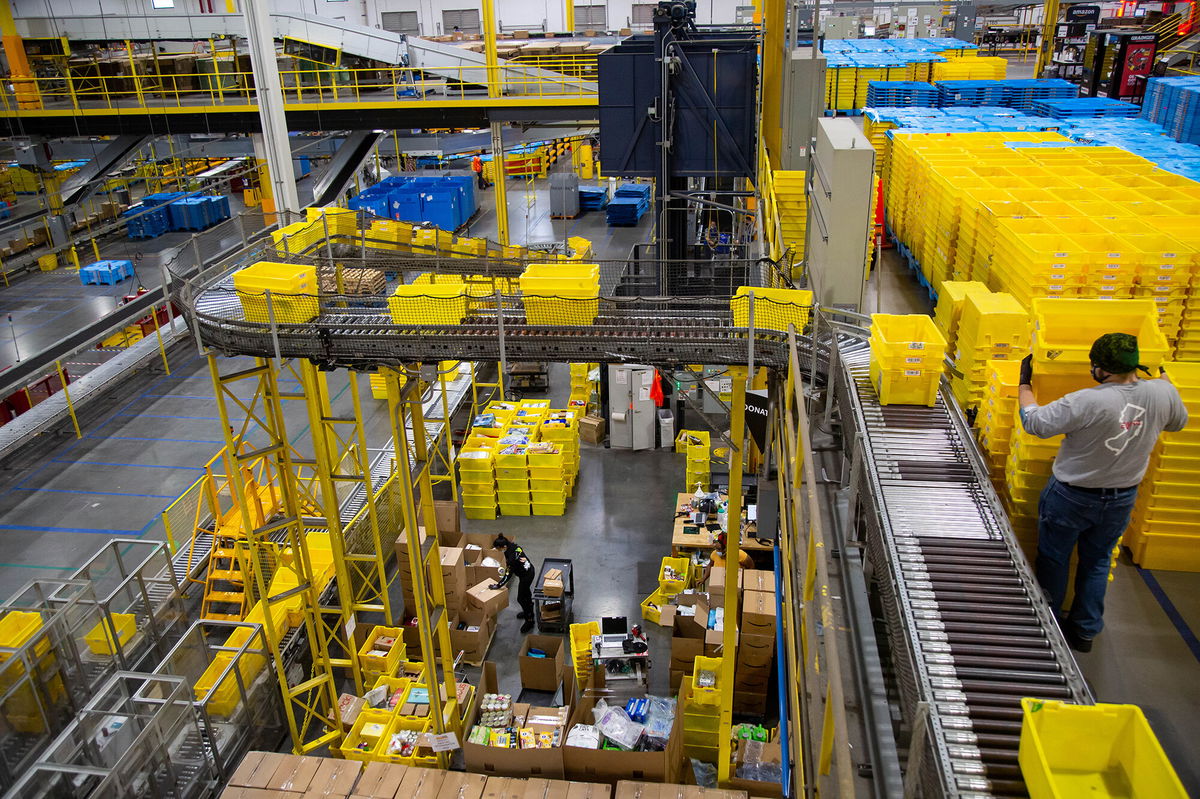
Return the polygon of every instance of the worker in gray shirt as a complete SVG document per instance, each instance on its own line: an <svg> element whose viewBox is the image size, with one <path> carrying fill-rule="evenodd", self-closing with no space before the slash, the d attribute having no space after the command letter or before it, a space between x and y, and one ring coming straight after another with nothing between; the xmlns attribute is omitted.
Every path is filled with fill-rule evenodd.
<svg viewBox="0 0 1200 799"><path fill-rule="evenodd" d="M1022 360L1019 392L1020 418L1025 431L1041 438L1065 435L1039 503L1039 536L1035 575L1057 614L1065 601L1071 552L1078 546L1078 560L1073 604L1062 625L1069 644L1079 652L1089 652L1103 625L1103 606L1112 551L1128 525L1139 486L1160 433L1180 431L1188 421L1187 411L1175 387L1166 379L1140 380L1136 371L1150 372L1140 365L1137 337L1122 333L1107 333L1096 340L1090 350L1091 376L1100 385L1076 391L1044 406L1037 405L1032 388L1032 355Z"/></svg>

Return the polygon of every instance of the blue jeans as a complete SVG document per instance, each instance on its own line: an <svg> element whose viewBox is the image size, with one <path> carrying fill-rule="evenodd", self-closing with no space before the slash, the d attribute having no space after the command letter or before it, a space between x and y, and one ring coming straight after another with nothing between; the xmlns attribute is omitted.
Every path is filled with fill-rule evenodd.
<svg viewBox="0 0 1200 799"><path fill-rule="evenodd" d="M1039 533L1036 577L1056 613L1060 612L1066 596L1070 558L1073 550L1078 546L1078 562L1074 586L1075 594L1066 622L1080 638L1090 639L1098 635L1103 626L1103 611L1112 551L1128 525L1137 494L1137 487L1097 494L1068 486L1051 477L1041 495L1039 503Z"/></svg>

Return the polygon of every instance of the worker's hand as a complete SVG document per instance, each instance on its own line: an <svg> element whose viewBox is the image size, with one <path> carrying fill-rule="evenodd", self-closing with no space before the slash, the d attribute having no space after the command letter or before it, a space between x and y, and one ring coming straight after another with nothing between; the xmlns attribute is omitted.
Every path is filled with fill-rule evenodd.
<svg viewBox="0 0 1200 799"><path fill-rule="evenodd" d="M490 585L489 586L489 590L499 590L502 586L498 583L494 583Z"/></svg>
<svg viewBox="0 0 1200 799"><path fill-rule="evenodd" d="M1020 370L1019 385L1032 386L1033 366L1032 362L1033 358L1032 353L1024 357L1020 363Z"/></svg>

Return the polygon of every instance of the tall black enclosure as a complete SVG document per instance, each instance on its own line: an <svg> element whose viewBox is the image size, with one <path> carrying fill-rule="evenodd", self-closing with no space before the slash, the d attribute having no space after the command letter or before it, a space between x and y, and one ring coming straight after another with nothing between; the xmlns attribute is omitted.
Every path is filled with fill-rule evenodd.
<svg viewBox="0 0 1200 799"><path fill-rule="evenodd" d="M670 82L675 112L672 155L674 177L754 177L756 145L755 104L756 82L756 39L735 33L699 32L675 43L684 56ZM641 35L630 37L599 56L600 162L604 173L625 177L657 177L660 157L657 120L663 73L655 58L655 35Z"/></svg>

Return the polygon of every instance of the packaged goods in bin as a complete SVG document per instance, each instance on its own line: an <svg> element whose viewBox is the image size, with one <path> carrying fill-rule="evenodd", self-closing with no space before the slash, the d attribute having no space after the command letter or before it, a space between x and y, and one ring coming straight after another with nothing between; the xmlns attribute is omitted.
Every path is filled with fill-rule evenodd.
<svg viewBox="0 0 1200 799"><path fill-rule="evenodd" d="M713 658L698 656L695 661L692 683L692 702L703 705L714 705L720 703L720 693L719 680L722 664L722 658Z"/></svg>
<svg viewBox="0 0 1200 799"><path fill-rule="evenodd" d="M780 289L741 286L730 302L735 327L748 327L750 322L751 297L753 293L753 322L755 330L772 330L786 334L790 324L799 335L808 324L813 304L813 292L806 290Z"/></svg>
<svg viewBox="0 0 1200 799"><path fill-rule="evenodd" d="M400 285L388 299L389 312L394 323L406 325L450 325L461 324L468 311L468 295L461 284L423 285Z"/></svg>
<svg viewBox="0 0 1200 799"><path fill-rule="evenodd" d="M273 315L275 324L291 324L311 321L319 312L315 266L276 263L263 261L244 268L234 273L233 281L247 321L270 325ZM266 291L271 291L269 310Z"/></svg>
<svg viewBox="0 0 1200 799"><path fill-rule="evenodd" d="M1079 797L1153 797L1157 799L1186 799L1187 793L1140 708L1136 706L1111 704L1077 705L1026 697L1021 700L1023 716L1019 748L1019 764L1031 799L1075 799Z"/></svg>

